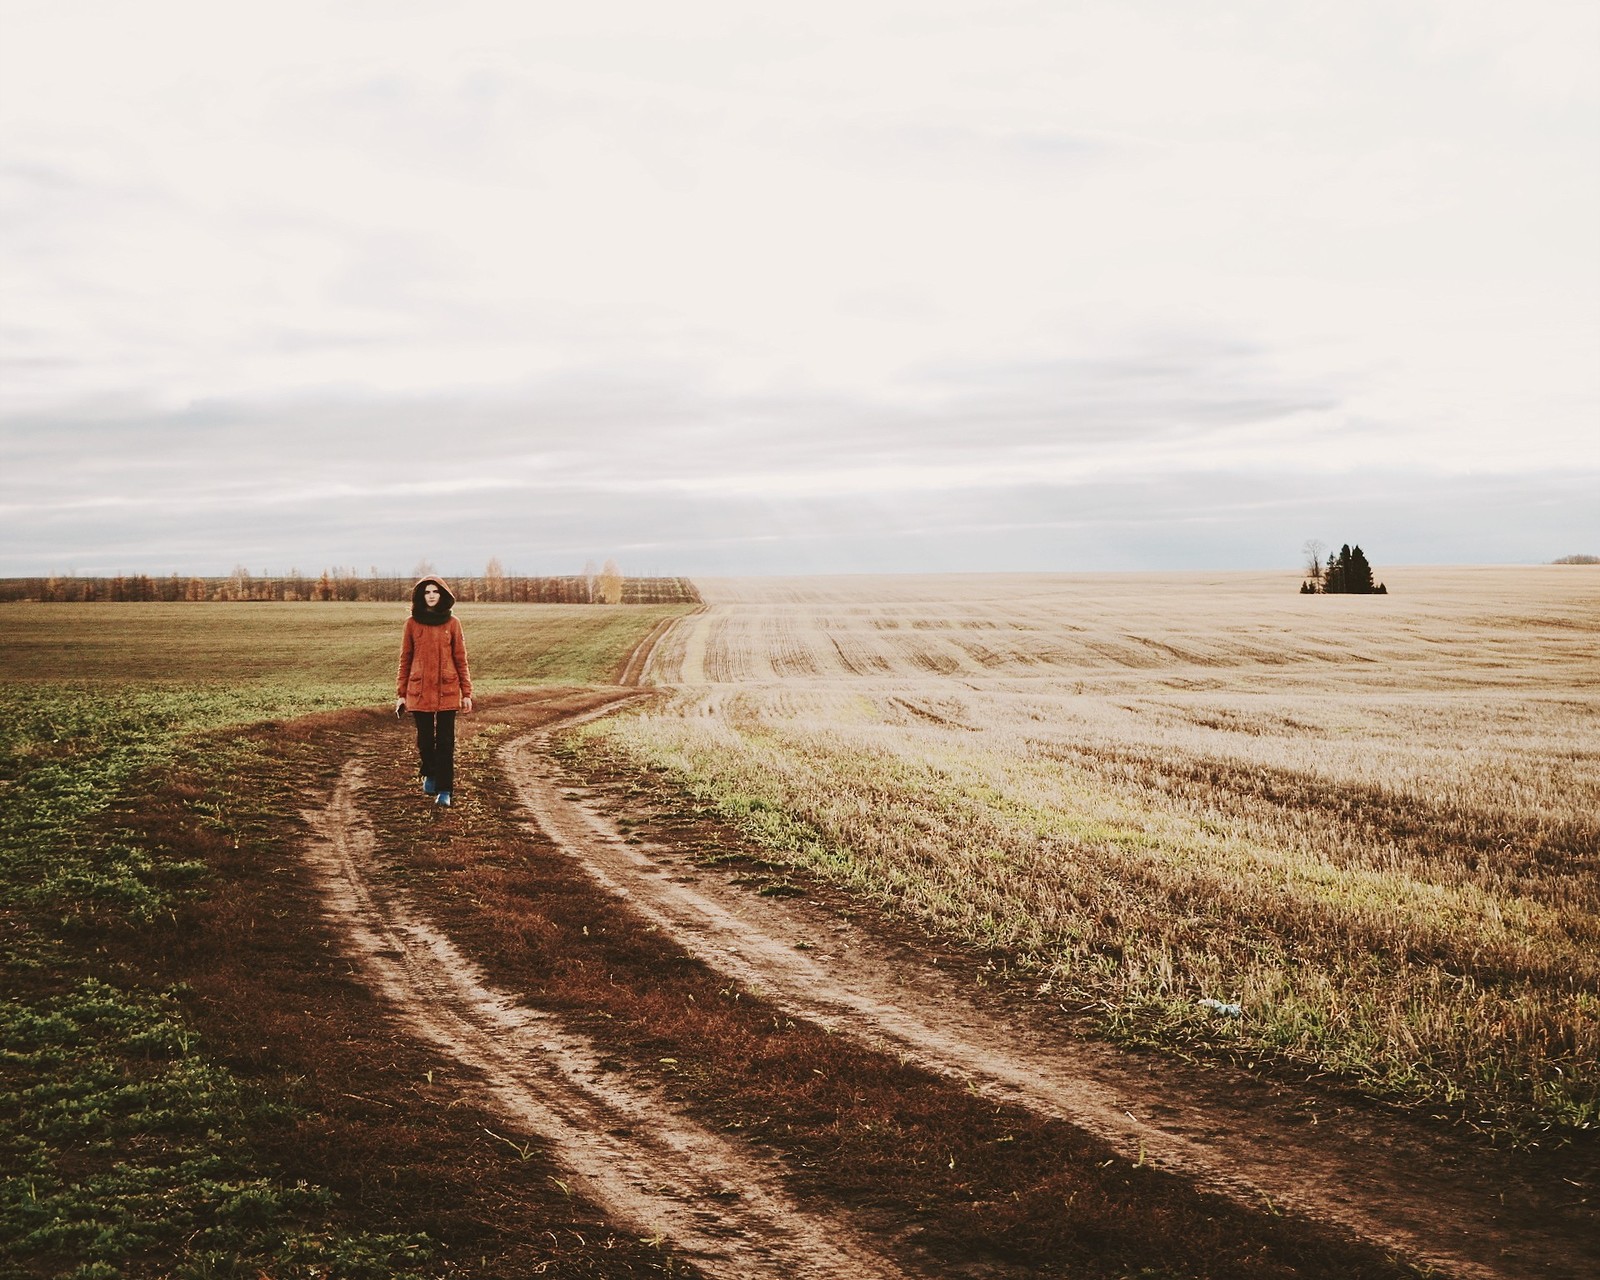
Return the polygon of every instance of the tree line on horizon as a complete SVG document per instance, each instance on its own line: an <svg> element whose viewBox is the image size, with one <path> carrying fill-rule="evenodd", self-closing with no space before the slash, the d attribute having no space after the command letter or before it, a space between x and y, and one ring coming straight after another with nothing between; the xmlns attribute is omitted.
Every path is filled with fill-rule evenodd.
<svg viewBox="0 0 1600 1280"><path fill-rule="evenodd" d="M410 576L383 575L374 567L365 576L352 568L334 566L311 578L292 568L287 575L255 574L239 565L226 577L182 575L44 576L0 579L0 602L409 602L416 579L434 573L432 566L423 561ZM482 575L446 578L458 602L487 603L616 604L701 603L691 580L685 577L628 577L611 558L597 568L591 560L580 573L563 575L506 574L497 558L490 561Z"/></svg>
<svg viewBox="0 0 1600 1280"><path fill-rule="evenodd" d="M1324 546L1319 540L1311 539L1305 545L1307 576L1300 589L1302 594L1387 594L1386 584L1375 581L1369 561L1359 545L1343 544L1338 553L1329 553L1325 565L1320 557Z"/></svg>

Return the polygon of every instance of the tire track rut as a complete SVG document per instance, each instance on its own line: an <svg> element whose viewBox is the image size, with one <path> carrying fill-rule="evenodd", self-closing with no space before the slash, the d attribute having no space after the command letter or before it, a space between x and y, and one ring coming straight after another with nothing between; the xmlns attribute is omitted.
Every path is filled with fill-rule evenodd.
<svg viewBox="0 0 1600 1280"><path fill-rule="evenodd" d="M365 772L353 761L345 765L327 807L304 814L314 836L305 852L331 922L372 988L387 1000L407 1032L469 1070L482 1104L519 1132L545 1138L581 1193L643 1238L664 1238L712 1280L831 1280L846 1275L867 1280L902 1280L910 1274L853 1235L846 1223L809 1212L786 1192L780 1165L697 1125L651 1082L610 1071L597 1047L553 1016L530 1009L488 983L480 971L403 896L378 883L373 832L360 811Z"/></svg>

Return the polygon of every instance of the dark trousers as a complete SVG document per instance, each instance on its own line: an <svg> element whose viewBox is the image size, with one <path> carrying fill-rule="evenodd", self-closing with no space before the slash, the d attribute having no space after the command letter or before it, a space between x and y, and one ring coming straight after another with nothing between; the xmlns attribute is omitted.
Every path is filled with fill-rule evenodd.
<svg viewBox="0 0 1600 1280"><path fill-rule="evenodd" d="M421 775L434 779L439 791L452 791L456 712L452 710L435 712L413 712L417 735Z"/></svg>

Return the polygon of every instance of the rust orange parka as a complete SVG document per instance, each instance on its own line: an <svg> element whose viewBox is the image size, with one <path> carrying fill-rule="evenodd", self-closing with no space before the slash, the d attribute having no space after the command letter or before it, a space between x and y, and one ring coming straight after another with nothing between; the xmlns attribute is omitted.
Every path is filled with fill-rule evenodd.
<svg viewBox="0 0 1600 1280"><path fill-rule="evenodd" d="M455 598L441 578L429 576L418 581L412 592L412 616L406 620L398 668L396 697L405 699L406 710L428 712L460 710L463 700L471 697L472 687L464 635L460 623L450 615ZM422 595L429 582L437 586L442 594L438 609L429 611Z"/></svg>

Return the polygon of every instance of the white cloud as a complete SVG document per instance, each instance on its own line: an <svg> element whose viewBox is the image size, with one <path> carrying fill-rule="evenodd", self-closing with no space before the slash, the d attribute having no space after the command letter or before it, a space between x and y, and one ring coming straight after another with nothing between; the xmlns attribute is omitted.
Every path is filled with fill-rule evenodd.
<svg viewBox="0 0 1600 1280"><path fill-rule="evenodd" d="M124 4L4 0L7 39L0 48L1 432L12 483L54 499L34 427L104 449L104 485L145 468L150 440L181 439L212 467L256 470L274 493L308 458L255 440L262 423L344 475L376 454L381 486L455 413L445 476L526 475L518 456L546 456L537 484L663 479L709 493L928 490L960 468L994 486L1028 473L1060 484L1163 467L1318 470L1341 437L1375 465L1465 474L1600 467L1600 181L1595 11L1582 3L1174 3L821 3L778 14L739 4Z"/></svg>

